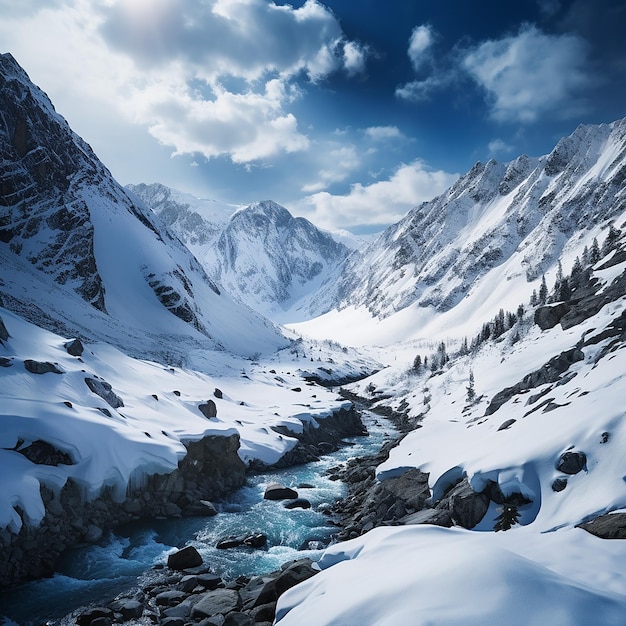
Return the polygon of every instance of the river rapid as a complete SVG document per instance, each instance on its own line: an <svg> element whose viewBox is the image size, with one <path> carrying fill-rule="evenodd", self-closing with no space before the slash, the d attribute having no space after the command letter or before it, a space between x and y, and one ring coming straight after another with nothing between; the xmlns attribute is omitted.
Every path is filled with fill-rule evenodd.
<svg viewBox="0 0 626 626"><path fill-rule="evenodd" d="M336 528L322 511L347 494L344 483L329 478L327 470L350 459L376 453L386 441L398 435L391 422L365 410L360 416L370 436L346 438L347 445L337 452L323 456L318 462L249 476L245 485L220 502L214 502L219 514L213 517L154 520L138 522L109 532L98 544L69 550L64 555L54 576L20 585L0 596L0 624L7 626L38 626L61 618L80 606L107 601L135 586L139 577L147 576L153 566L166 563L168 555L189 543L196 547L213 573L225 579L263 574L277 569L287 561L307 557L316 560ZM310 509L286 509L281 501L270 501L263 498L266 486L276 482L294 488L312 504ZM266 549L236 548L220 550L214 548L219 539L229 535L240 535L249 532L263 532L267 537Z"/></svg>

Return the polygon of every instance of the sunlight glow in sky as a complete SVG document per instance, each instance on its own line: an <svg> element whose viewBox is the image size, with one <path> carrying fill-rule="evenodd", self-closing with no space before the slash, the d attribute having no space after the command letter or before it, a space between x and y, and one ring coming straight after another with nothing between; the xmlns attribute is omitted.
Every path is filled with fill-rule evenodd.
<svg viewBox="0 0 626 626"><path fill-rule="evenodd" d="M536 156L548 152L558 139L582 123L608 123L626 115L626 4L615 0L538 0L512 4L488 0L429 3L365 0L312 0L288 2L265 0L52 0L44 5L34 0L0 0L0 41L49 96L57 109L92 147L121 183L160 182L198 196L239 204L270 198L325 228L344 228L359 232L375 231L399 219L412 207L440 193L478 160L509 160L522 153Z"/></svg>

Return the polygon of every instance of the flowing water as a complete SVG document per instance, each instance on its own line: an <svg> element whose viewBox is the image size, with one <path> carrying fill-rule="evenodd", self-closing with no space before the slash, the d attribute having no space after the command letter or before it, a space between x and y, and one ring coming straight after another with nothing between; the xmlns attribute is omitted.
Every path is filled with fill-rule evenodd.
<svg viewBox="0 0 626 626"><path fill-rule="evenodd" d="M274 570L287 561L307 556L315 560L322 550L300 550L304 543L327 540L336 529L321 511L325 504L331 504L345 495L345 484L330 480L326 474L328 469L351 458L376 453L387 439L396 435L394 427L383 418L364 412L362 418L370 436L347 439L349 445L310 464L248 477L246 484L217 505L219 514L213 517L155 520L132 524L109 534L97 545L67 551L53 577L24 584L0 596L0 624L39 625L63 616L80 606L110 600L116 595L133 587L139 577L156 564L166 563L168 555L186 544L194 545L214 574L231 579L241 575L258 575ZM266 486L275 482L295 488L300 496L311 502L311 509L285 509L281 501L267 501L263 497ZM227 535L240 535L247 532L263 532L268 538L266 549L235 548L220 551L214 548L218 540Z"/></svg>

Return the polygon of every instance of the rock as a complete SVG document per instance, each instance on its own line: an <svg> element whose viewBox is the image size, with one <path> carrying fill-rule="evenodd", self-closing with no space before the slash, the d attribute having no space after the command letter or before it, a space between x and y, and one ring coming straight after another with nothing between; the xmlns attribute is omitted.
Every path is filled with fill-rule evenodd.
<svg viewBox="0 0 626 626"><path fill-rule="evenodd" d="M94 607L80 614L76 619L76 623L80 626L91 626L97 619L106 618L110 620L115 616L111 609L104 607Z"/></svg>
<svg viewBox="0 0 626 626"><path fill-rule="evenodd" d="M177 570L182 570L197 567L201 565L203 561L201 556L195 547L191 546L188 546L175 553L169 555L167 564L170 569Z"/></svg>
<svg viewBox="0 0 626 626"><path fill-rule="evenodd" d="M238 536L231 535L220 538L216 544L216 549L228 549L241 546L243 542L243 536Z"/></svg>
<svg viewBox="0 0 626 626"><path fill-rule="evenodd" d="M119 612L125 620L128 620L138 618L143 614L143 604L136 600L129 600L124 602L119 605Z"/></svg>
<svg viewBox="0 0 626 626"><path fill-rule="evenodd" d="M201 600L192 608L191 614L191 618L197 621L207 617L211 617L219 614L224 615L236 611L240 608L241 603L239 595L237 591L230 589L217 589L203 595Z"/></svg>
<svg viewBox="0 0 626 626"><path fill-rule="evenodd" d="M304 498L296 498L285 503L283 508L290 509L297 509L295 508L308 509L312 507L310 501Z"/></svg>
<svg viewBox="0 0 626 626"><path fill-rule="evenodd" d="M223 537L217 542L216 547L218 549L228 549L236 547L243 546L254 548L260 548L265 546L267 542L267 536L259 532L257 533L250 533L237 536L231 535Z"/></svg>
<svg viewBox="0 0 626 626"><path fill-rule="evenodd" d="M454 486L446 496L451 517L454 523L467 529L471 529L482 520L488 509L490 500L486 494L474 492L468 481L465 477L461 482Z"/></svg>
<svg viewBox="0 0 626 626"><path fill-rule="evenodd" d="M196 576L198 585L199 585L209 590L213 590L217 588L222 583L222 579L218 576L211 574L200 574Z"/></svg>
<svg viewBox="0 0 626 626"><path fill-rule="evenodd" d="M537 308L534 315L534 322L543 330L547 330L552 328L557 325L566 314L570 311L571 307L565 303L559 303L559 304L544 306Z"/></svg>
<svg viewBox="0 0 626 626"><path fill-rule="evenodd" d="M244 613L239 612L235 611L228 614L223 622L223 626L254 626L256 622L265 620L260 620L254 619L250 616ZM271 621L273 621L275 613L275 609L271 617Z"/></svg>
<svg viewBox="0 0 626 626"><path fill-rule="evenodd" d="M560 492L564 490L567 486L567 478L558 478L553 481L551 487L554 492Z"/></svg>
<svg viewBox="0 0 626 626"><path fill-rule="evenodd" d="M9 358L4 357L0 357L0 367L10 367L12 364L12 360Z"/></svg>
<svg viewBox="0 0 626 626"><path fill-rule="evenodd" d="M248 535L244 538L242 543L247 547L256 548L260 548L264 547L267 543L267 536L264 534L259 532L257 533L253 533Z"/></svg>
<svg viewBox="0 0 626 626"><path fill-rule="evenodd" d="M181 617L167 617L159 622L161 626L185 626L185 619Z"/></svg>
<svg viewBox="0 0 626 626"><path fill-rule="evenodd" d="M516 421L517 420L513 418L505 420L498 429L498 431L504 430L510 428Z"/></svg>
<svg viewBox="0 0 626 626"><path fill-rule="evenodd" d="M264 499L271 500L277 500L294 499L298 498L298 494L295 490L278 483L271 483L266 489L264 495Z"/></svg>
<svg viewBox="0 0 626 626"><path fill-rule="evenodd" d="M72 341L65 343L64 346L67 352L72 356L78 357L82 356L84 351L84 347L81 341L77 338Z"/></svg>
<svg viewBox="0 0 626 626"><path fill-rule="evenodd" d="M102 538L103 534L103 530L99 527L93 524L89 524L85 533L82 538L82 541L89 543L96 543Z"/></svg>
<svg viewBox="0 0 626 626"><path fill-rule="evenodd" d="M587 458L585 453L581 451L567 451L560 456L555 468L561 472L570 475L574 475L578 473L586 467Z"/></svg>
<svg viewBox="0 0 626 626"><path fill-rule="evenodd" d="M58 368L54 363L48 362L42 362L28 359L24 361L24 366L27 371L34 374L41 374L50 373L61 374L64 372Z"/></svg>
<svg viewBox="0 0 626 626"><path fill-rule="evenodd" d="M207 402L199 405L198 408L205 417L209 419L217 417L217 407L215 403L211 398Z"/></svg>
<svg viewBox="0 0 626 626"><path fill-rule="evenodd" d="M35 464L55 466L62 465L74 465L70 455L60 450L48 442L41 440L36 440L29 445L16 450Z"/></svg>
<svg viewBox="0 0 626 626"><path fill-rule="evenodd" d="M313 568L313 564L312 560L307 558L294 561L282 566L282 572L276 581L276 586L280 595L290 588L306 580L319 573L319 570Z"/></svg>
<svg viewBox="0 0 626 626"><path fill-rule="evenodd" d="M219 388L215 388L214 393L214 397L221 399L223 398L223 393Z"/></svg>
<svg viewBox="0 0 626 626"><path fill-rule="evenodd" d="M112 386L106 381L95 379L90 377L86 377L85 382L89 389L95 394L102 398L110 406L115 409L123 407L124 403L120 397L112 391Z"/></svg>
<svg viewBox="0 0 626 626"><path fill-rule="evenodd" d="M626 513L609 513L600 516L591 521L579 525L579 527L600 538L605 539L626 539Z"/></svg>
<svg viewBox="0 0 626 626"><path fill-rule="evenodd" d="M172 589L157 594L155 598L155 602L157 606L163 606L170 607L175 606L179 604L187 598L187 594L183 591Z"/></svg>
<svg viewBox="0 0 626 626"><path fill-rule="evenodd" d="M215 516L218 512L214 505L210 501L202 500L183 507L182 512L183 517L202 517Z"/></svg>
<svg viewBox="0 0 626 626"><path fill-rule="evenodd" d="M443 509L425 509L408 515L398 520L398 524L405 525L430 524L445 527L452 527L453 523L449 511L447 507Z"/></svg>
<svg viewBox="0 0 626 626"><path fill-rule="evenodd" d="M1 317L0 318L0 342L4 342L8 340L10 336L3 321Z"/></svg>

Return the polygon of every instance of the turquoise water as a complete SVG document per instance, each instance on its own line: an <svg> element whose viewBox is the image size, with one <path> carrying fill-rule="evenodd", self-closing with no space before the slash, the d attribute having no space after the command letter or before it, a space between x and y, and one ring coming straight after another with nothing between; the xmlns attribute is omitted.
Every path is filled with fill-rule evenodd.
<svg viewBox="0 0 626 626"><path fill-rule="evenodd" d="M155 564L166 563L169 553L188 544L195 545L212 572L225 578L234 578L239 575L257 575L277 569L286 561L307 556L316 559L322 550L299 550L306 541L327 539L336 529L319 509L345 496L345 486L339 481L331 481L326 475L326 470L349 459L377 452L385 441L397 434L388 420L364 412L362 417L370 436L347 439L351 444L317 462L249 477L246 484L225 500L216 504L219 514L209 518L191 518L145 522L130 525L109 534L97 545L70 550L64 556L54 577L21 585L0 597L0 616L4 616L4 623L22 626L40 625L63 616L82 605L106 601L134 586L138 578ZM282 502L263 500L264 488L275 481L297 489L299 496L311 501L311 509L285 510ZM218 551L214 546L221 537L248 532L264 532L268 536L267 548L258 550L239 548Z"/></svg>

